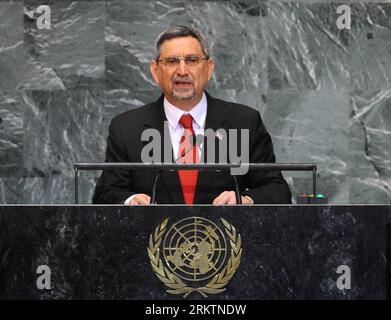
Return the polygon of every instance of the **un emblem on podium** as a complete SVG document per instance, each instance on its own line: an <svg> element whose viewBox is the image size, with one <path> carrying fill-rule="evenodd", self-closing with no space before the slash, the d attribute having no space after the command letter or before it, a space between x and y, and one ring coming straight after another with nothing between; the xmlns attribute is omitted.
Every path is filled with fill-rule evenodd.
<svg viewBox="0 0 391 320"><path fill-rule="evenodd" d="M242 252L241 237L229 222L221 218L224 232L213 221L200 217L188 217L168 226L169 219L165 219L161 224L157 226L154 233L150 235L149 244L147 249L151 264L156 275L165 285L169 294L180 294L186 298L191 292L196 292L205 297L209 294L217 294L223 292L239 266Z"/></svg>

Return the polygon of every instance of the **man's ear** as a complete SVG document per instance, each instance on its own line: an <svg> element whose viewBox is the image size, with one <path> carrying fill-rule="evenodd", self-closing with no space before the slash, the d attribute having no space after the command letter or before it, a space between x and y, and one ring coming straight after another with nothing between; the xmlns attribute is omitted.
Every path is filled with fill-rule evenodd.
<svg viewBox="0 0 391 320"><path fill-rule="evenodd" d="M158 63L154 60L152 60L150 64L150 71L156 83L159 84L158 71Z"/></svg>
<svg viewBox="0 0 391 320"><path fill-rule="evenodd" d="M207 61L208 71L208 82L211 79L214 69L215 64L213 59L211 58L210 57Z"/></svg>

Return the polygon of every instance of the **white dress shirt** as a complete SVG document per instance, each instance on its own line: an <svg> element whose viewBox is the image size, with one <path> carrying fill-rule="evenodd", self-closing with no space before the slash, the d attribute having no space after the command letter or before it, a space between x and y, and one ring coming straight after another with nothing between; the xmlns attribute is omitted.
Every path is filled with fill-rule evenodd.
<svg viewBox="0 0 391 320"><path fill-rule="evenodd" d="M205 93L204 93L199 103L195 106L189 111L184 111L178 108L173 105L164 97L164 109L166 117L168 121L168 126L169 128L171 141L173 148L174 159L177 159L180 145L180 141L182 136L184 132L184 128L182 126L179 122L180 118L185 114L190 114L193 118L193 129L196 135L200 134L203 135L207 110L207 101Z"/></svg>

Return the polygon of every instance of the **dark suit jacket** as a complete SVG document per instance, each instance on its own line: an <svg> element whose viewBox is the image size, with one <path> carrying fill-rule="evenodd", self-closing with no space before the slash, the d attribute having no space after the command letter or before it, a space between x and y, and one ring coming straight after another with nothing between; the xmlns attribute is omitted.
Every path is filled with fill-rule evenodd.
<svg viewBox="0 0 391 320"><path fill-rule="evenodd" d="M141 151L148 142L141 141L141 134L145 129L154 128L160 131L162 137L166 118L163 105L163 95L158 100L137 109L128 111L113 118L110 124L107 143L106 162L141 162ZM207 111L205 129L211 128L216 131L221 128L226 129L249 129L250 135L250 155L249 162L256 163L265 163L276 162L271 138L263 124L259 113L255 110L245 106L213 98L207 94ZM154 172L149 171L109 170L104 170L97 183L93 200L94 204L123 204L126 199L136 193L143 193L151 195L152 186L154 181ZM272 172L249 170L246 175L238 176L238 180L242 194L247 194L257 203L291 203L291 194L288 186L280 172ZM194 200L194 204L211 204L214 198L224 191L235 190L232 177L226 172L208 172L199 172ZM176 172L163 172L158 184L156 200L158 204L183 204L184 200L178 175ZM207 145L204 151L208 155ZM220 161L217 156L216 162ZM217 138L216 149L218 149ZM241 150L239 145L237 150Z"/></svg>

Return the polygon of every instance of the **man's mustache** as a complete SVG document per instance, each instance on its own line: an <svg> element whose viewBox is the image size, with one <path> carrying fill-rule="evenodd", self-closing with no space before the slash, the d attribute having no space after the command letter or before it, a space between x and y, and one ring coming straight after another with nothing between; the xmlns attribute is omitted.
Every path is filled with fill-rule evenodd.
<svg viewBox="0 0 391 320"><path fill-rule="evenodd" d="M171 80L175 83L179 82L182 83L188 83L193 84L193 79L189 77L176 77Z"/></svg>

